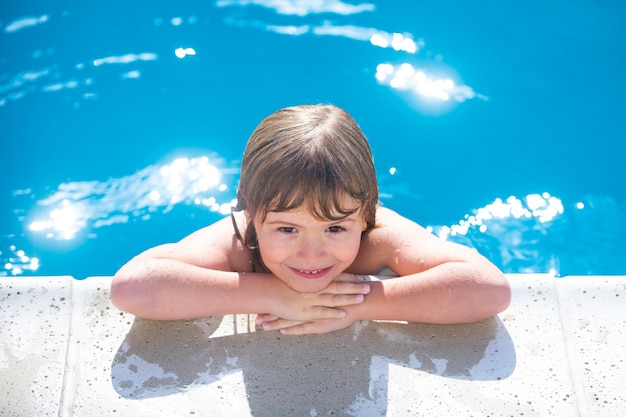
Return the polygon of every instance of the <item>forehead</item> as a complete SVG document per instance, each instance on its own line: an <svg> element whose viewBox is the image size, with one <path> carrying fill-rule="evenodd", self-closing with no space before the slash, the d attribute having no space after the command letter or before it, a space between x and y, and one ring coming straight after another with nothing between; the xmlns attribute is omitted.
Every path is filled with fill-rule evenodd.
<svg viewBox="0 0 626 417"><path fill-rule="evenodd" d="M278 212L268 212L263 223L264 224L286 223L295 225L316 224L323 224L343 222L356 222L361 221L362 216L360 210L356 210L352 213L333 220L329 219L320 219L308 210L307 208L302 207L300 208Z"/></svg>
<svg viewBox="0 0 626 417"><path fill-rule="evenodd" d="M340 207L329 207L334 220L339 219L358 218L362 215L361 202L353 198L346 194L343 194L339 200ZM326 219L320 218L318 214L322 211L314 207L310 207L306 201L303 204L295 208L287 210L269 210L265 213L266 221L267 221L271 218L276 218L281 215L301 217L305 218L310 217L320 221L329 221ZM336 209L341 209L341 212Z"/></svg>

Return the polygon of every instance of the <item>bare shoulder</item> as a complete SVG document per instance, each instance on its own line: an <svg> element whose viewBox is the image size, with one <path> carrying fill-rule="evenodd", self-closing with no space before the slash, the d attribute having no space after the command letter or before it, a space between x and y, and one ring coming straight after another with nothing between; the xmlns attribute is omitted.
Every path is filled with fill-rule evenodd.
<svg viewBox="0 0 626 417"><path fill-rule="evenodd" d="M247 272L246 268L250 268L250 251L239 242L234 231L231 218L225 217L212 224L202 228L194 232L175 243L158 246L145 252L142 256L154 256L167 257L201 267L218 270ZM243 215L236 213L237 219L240 225Z"/></svg>
<svg viewBox="0 0 626 417"><path fill-rule="evenodd" d="M376 227L364 236L360 252L357 261L368 269L377 268L389 268L399 275L405 275L420 272L446 262L468 260L477 255L468 248L439 238L419 224L388 208L380 207L377 210Z"/></svg>
<svg viewBox="0 0 626 417"><path fill-rule="evenodd" d="M429 241L435 237L423 227L414 221L409 219L390 209L383 207L378 207L376 217L376 227L370 232L370 237L376 239L381 240L392 247L401 246L408 243L404 240L408 239L412 242L419 242L423 240Z"/></svg>

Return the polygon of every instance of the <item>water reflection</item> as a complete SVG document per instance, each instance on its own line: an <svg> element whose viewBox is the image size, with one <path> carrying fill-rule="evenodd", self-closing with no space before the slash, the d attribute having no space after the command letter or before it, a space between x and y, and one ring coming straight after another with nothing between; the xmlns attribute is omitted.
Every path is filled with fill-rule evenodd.
<svg viewBox="0 0 626 417"><path fill-rule="evenodd" d="M310 35L320 37L335 36L366 43L377 48L389 49L400 54L398 58L404 60L404 64L378 63L373 61L367 71L376 70L375 81L380 85L409 92L415 96L433 98L443 101L452 100L458 103L474 98L485 98L466 85L459 84L437 74L418 69L417 62L406 62L406 57L418 55L425 46L424 40L405 30L387 30L359 24L356 16L375 12L376 6L371 3L350 4L337 0L306 2L254 0L220 0L213 6L223 14L220 21L227 26L242 28L254 28L279 35L296 36ZM180 59L196 54L198 49L180 46L169 51L163 51L160 45L150 47L156 50L139 52L123 50L119 53L75 63L69 68L61 68L57 65L30 70L25 70L15 75L3 74L0 80L0 107L34 92L56 92L91 87L102 72L87 70L107 65L127 65L145 62L155 62L172 53ZM18 17L4 28L4 36L11 36L18 31L53 21L54 30L63 32L63 25L70 25L75 15L63 11L61 19L53 19L49 15ZM173 27L192 26L201 21L207 26L206 17L194 15L186 18L178 16L167 19L158 16L152 19L153 29L157 31L164 29L163 21L168 20ZM254 13L260 9L266 9L275 12L281 23L262 21ZM118 76L119 80L140 79L143 75L139 68L122 71ZM32 60L59 53L58 48L43 50L35 48L31 55ZM91 100L99 97L93 91L78 91L78 100ZM428 56L435 56L440 64L442 57L430 50ZM420 62L433 61L429 58L420 57ZM73 108L80 109L80 104L76 101ZM320 14L325 15L323 20L317 19ZM186 42L199 42L188 38ZM340 22L349 17L350 22Z"/></svg>
<svg viewBox="0 0 626 417"><path fill-rule="evenodd" d="M626 232L624 209L608 197L586 197L574 202L565 202L560 198L546 192L517 197L499 198L464 215L458 222L448 225L426 225L429 230L442 239L450 240L475 248L494 262L507 273L550 273L556 276L576 274L613 274L621 268L620 262L626 254L625 246L617 237ZM202 156L191 158L179 158L167 163L151 165L131 175L102 181L74 181L60 184L54 192L26 209L20 220L32 236L54 241L72 240L98 229L118 224L147 222L155 218L163 218L176 206L192 206L222 215L227 214L234 202L238 168L215 156ZM18 244L17 233L0 237L0 276L35 274L44 260L40 259ZM395 181L395 167L380 180L382 201L391 200L404 194L403 184ZM33 195L32 189L14 191L14 198L25 198Z"/></svg>
<svg viewBox="0 0 626 417"><path fill-rule="evenodd" d="M497 198L493 202L464 215L462 219L451 225L430 227L431 231L441 238L457 242L476 249L491 260L507 273L548 273L555 276L576 275L614 275L623 272L623 261L626 257L626 245L620 237L626 232L625 208L608 196L585 196L582 200L565 202L547 192L519 197L511 196L504 200Z"/></svg>
<svg viewBox="0 0 626 417"><path fill-rule="evenodd" d="M410 34L393 33L389 33L381 31L378 31L369 38L371 44L383 48L391 48L397 51L405 51L409 53L417 53L424 45L424 41L421 39L416 42Z"/></svg>
<svg viewBox="0 0 626 417"><path fill-rule="evenodd" d="M425 45L424 40L422 39L415 40L414 36L409 33L390 32L371 27L367 27L350 24L346 25L336 24L328 21L324 21L320 24L274 24L255 19L249 20L231 17L226 19L226 23L232 26L243 28L255 28L282 35L297 36L308 34L319 36L336 36L358 41L363 41L380 48L387 48L412 54L418 53Z"/></svg>
<svg viewBox="0 0 626 417"><path fill-rule="evenodd" d="M486 96L475 93L473 89L466 85L457 85L451 78L439 78L433 75L427 74L426 70L416 68L409 63L405 63L398 65L394 65L387 63L377 65L375 78L382 84L398 90L409 91L417 95L427 98L445 101L452 100L460 103L469 99L478 98L483 100L487 100Z"/></svg>
<svg viewBox="0 0 626 417"><path fill-rule="evenodd" d="M102 58L95 59L93 62L93 66L100 66L104 64L128 64L133 63L137 61L154 61L158 59L158 55L154 53L144 52L145 53L134 54L130 53L119 56L109 56Z"/></svg>
<svg viewBox="0 0 626 417"><path fill-rule="evenodd" d="M457 224L450 226L441 227L437 233L440 238L445 239L449 236L465 235L469 232L470 228L477 228L480 232L484 233L489 229L489 225L493 220L513 218L516 219L535 219L542 223L546 223L552 221L559 216L563 214L564 210L562 202L559 198L551 196L549 193L545 192L541 194L529 194L521 199L514 196L509 196L504 202L501 198L497 198L494 202L476 210L474 214L466 214L462 220Z"/></svg>
<svg viewBox="0 0 626 417"><path fill-rule="evenodd" d="M377 11L374 4L339 1L219 0L193 10L196 15L182 17L177 9L165 17L146 16L147 29L139 19L129 22L138 38L108 43L100 50L96 39L117 23L105 17L98 26L81 25L88 48L83 56L76 56L76 26L83 15L69 11L46 14L41 11L30 16L8 17L2 22L1 43L10 51L18 44L17 53L6 53L1 58L8 64L0 77L0 112L12 102L28 97L27 108L44 115L43 110L32 96L66 96L59 103L71 102L77 110L83 101L91 103L111 91L103 78L110 77L117 83L148 83L147 70L159 75L154 85L146 84L146 90L175 89L184 79L166 77L168 66L173 61L190 70L210 73L213 78L230 80L229 89L246 78L256 78L258 69L252 66L250 72L233 75L223 56L207 57L235 38L232 28L250 28L264 33L268 47L279 47L271 42L281 36L319 38L331 36L347 40L332 45L356 45L374 52L374 57L362 52L362 68L347 68L351 74L361 72L369 77L361 88L390 89L427 103L417 110L488 100L478 91L488 91L485 85L469 87L453 68L446 72L433 69L444 67L439 51L425 51L424 33L411 33L414 27L383 27L386 21L370 18ZM190 205L219 214L228 208L234 196L236 170L212 158L184 158L144 168L135 174L103 181L75 181L62 184L42 199L37 191L19 190L5 205L20 225L8 224L0 237L0 275L19 275L34 272L47 261L23 238L22 225L28 237L36 236L53 242L72 241L96 229L135 221L139 223L165 216L175 206ZM442 238L458 241L482 251L507 272L537 272L599 274L623 271L624 247L621 237L626 232L623 207L607 196L575 196L579 201L567 201L559 197L539 193L494 200L445 225L432 225L431 230ZM383 200L410 193L412 188L399 183L393 168L388 171L393 180L380 185ZM316 54L315 58L326 58L327 49L314 42L302 42L303 55ZM59 119L57 123L74 127L71 119ZM55 44L49 45L47 35L52 33ZM40 188L55 184L28 184ZM289 51L285 55L291 60L296 57ZM201 59L187 59L197 53ZM207 63L205 67L190 67Z"/></svg>
<svg viewBox="0 0 626 417"><path fill-rule="evenodd" d="M16 32L25 28L39 25L48 22L50 16L46 15L42 15L38 17L28 16L19 18L14 20L5 27L4 30L5 33L11 33Z"/></svg>
<svg viewBox="0 0 626 417"><path fill-rule="evenodd" d="M187 56L192 56L196 55L196 52L194 48L187 47L187 48L180 47L175 50L175 54L177 58L182 59L186 57Z"/></svg>
<svg viewBox="0 0 626 417"><path fill-rule="evenodd" d="M547 263L539 259L547 254L541 252L546 249L537 238L533 238L523 233L529 228L536 232L545 236L554 221L558 221L565 211L561 200L545 192L541 194L530 194L521 198L511 196L503 201L500 197L485 206L474 210L472 214L466 214L458 223L429 229L442 239L456 241L476 248L483 239L476 236L483 235L494 239L489 250L490 258L495 258L493 252L499 251L499 265L508 272L547 272L555 276L560 274L558 263L555 258L550 258ZM510 265L523 259L532 259L531 264L527 270L509 270ZM487 248L480 247L481 252ZM533 243L536 247L532 248Z"/></svg>
<svg viewBox="0 0 626 417"><path fill-rule="evenodd" d="M272 0L219 0L215 3L217 7L248 6L254 6L272 9L278 14L304 16L311 14L326 13L333 13L341 15L350 15L375 10L375 5L370 3L352 4L343 2L339 0L311 1L298 1Z"/></svg>
<svg viewBox="0 0 626 417"><path fill-rule="evenodd" d="M0 252L0 260L2 263L0 269L0 276L5 276L10 275L15 276L22 275L26 273L35 273L39 269L40 263L39 257L29 257L23 249L18 249L16 245L11 245L7 248L3 248Z"/></svg>
<svg viewBox="0 0 626 417"><path fill-rule="evenodd" d="M34 233L43 234L47 239L62 240L72 239L86 229L94 229L118 223L126 223L131 218L140 218L147 221L154 212L166 213L178 204L203 206L212 212L225 213L229 212L234 196L234 175L237 171L229 167L220 159L204 156L193 158L180 158L166 164L149 166L131 175L120 178L113 178L106 181L86 181L62 183L52 195L37 202L34 209L37 213L28 225L28 230Z"/></svg>
<svg viewBox="0 0 626 417"><path fill-rule="evenodd" d="M426 45L423 39L416 39L413 34L406 32L391 32L375 28L350 24L346 25L338 24L326 20L319 24L315 24L300 22L296 24L272 24L256 19L247 19L229 17L226 21L229 25L242 28L255 28L282 35L299 36L310 34L317 36L333 36L366 42L375 47L392 49L397 52L412 55L418 54ZM415 67L413 63L405 62L397 65L389 63L379 63L376 67L375 77L379 84L387 86L397 90L406 91L416 96L445 101L451 100L457 103L476 98L487 100L486 96L475 92L471 86L455 83L452 79L443 77L432 70L428 71ZM347 5L340 2L313 2L309 5L299 2L297 6L289 2L269 2L260 0L255 2L251 1L226 1L218 2L218 6L224 7L236 5L241 6L255 5L273 9L279 14L306 16L310 14L323 12L343 15L375 10L374 6L366 8L361 7L352 12L347 12ZM441 61L441 56L437 55L437 61Z"/></svg>

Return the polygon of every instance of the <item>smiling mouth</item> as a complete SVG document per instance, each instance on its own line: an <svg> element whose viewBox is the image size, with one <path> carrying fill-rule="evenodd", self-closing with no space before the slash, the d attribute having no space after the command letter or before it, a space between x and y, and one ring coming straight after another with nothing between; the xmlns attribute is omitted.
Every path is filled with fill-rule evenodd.
<svg viewBox="0 0 626 417"><path fill-rule="evenodd" d="M294 273L299 276L306 279L318 279L323 277L330 271L332 267L326 267L328 268L316 269L306 269L290 268Z"/></svg>

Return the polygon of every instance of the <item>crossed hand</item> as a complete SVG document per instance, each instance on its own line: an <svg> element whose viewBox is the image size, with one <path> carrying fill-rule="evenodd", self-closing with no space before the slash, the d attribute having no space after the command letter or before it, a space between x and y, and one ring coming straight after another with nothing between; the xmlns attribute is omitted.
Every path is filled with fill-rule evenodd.
<svg viewBox="0 0 626 417"><path fill-rule="evenodd" d="M354 274L342 273L324 289L315 293L304 293L298 292L285 285L285 290L280 293L275 314L258 314L255 321L256 325L266 331L277 330L286 335L296 335L333 332L348 327L358 319L353 313L352 307L362 303L370 290L369 284L363 282L363 278Z"/></svg>

